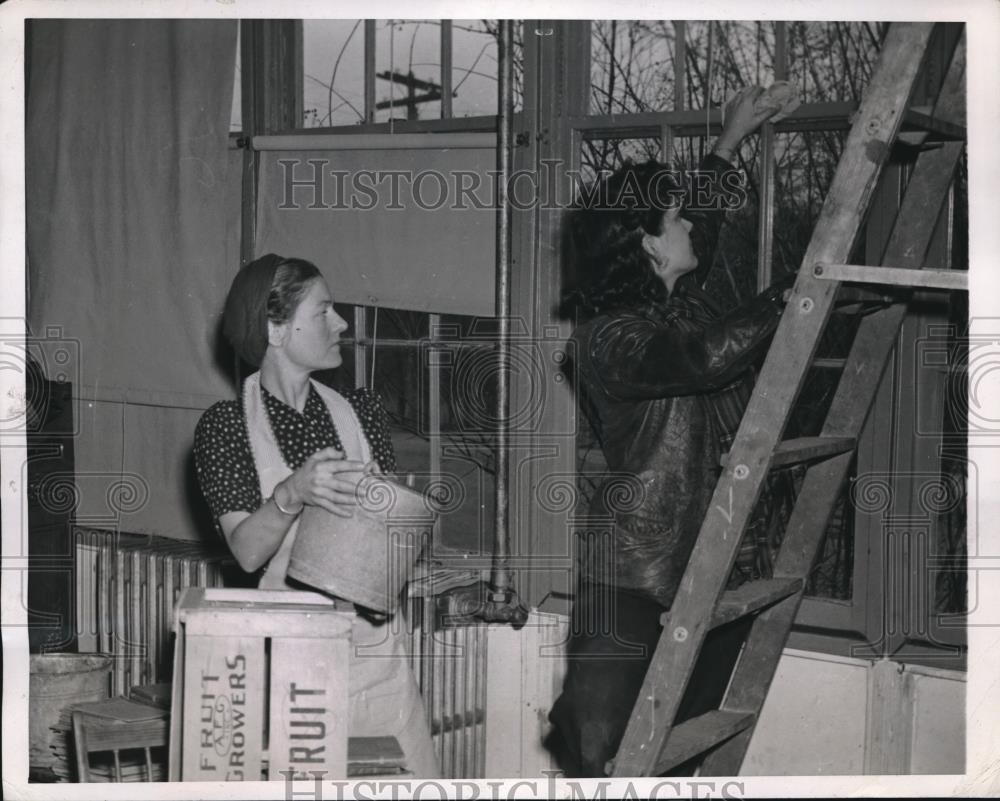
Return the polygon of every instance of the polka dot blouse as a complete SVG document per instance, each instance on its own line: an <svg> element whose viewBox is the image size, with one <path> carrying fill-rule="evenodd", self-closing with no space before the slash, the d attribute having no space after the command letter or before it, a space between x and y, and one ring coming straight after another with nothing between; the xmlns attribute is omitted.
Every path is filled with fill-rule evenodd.
<svg viewBox="0 0 1000 801"><path fill-rule="evenodd" d="M242 399L217 402L203 414L196 428L194 452L198 481L215 519L229 512L240 511L251 513L263 504L258 475L250 447ZM327 447L341 448L341 443L328 409L316 390L311 386L302 414L282 402L262 387L264 405L283 459L288 467L295 470L317 451ZM342 393L354 409L373 455L384 473L396 472L395 456L388 430L387 414L377 394L363 388Z"/></svg>

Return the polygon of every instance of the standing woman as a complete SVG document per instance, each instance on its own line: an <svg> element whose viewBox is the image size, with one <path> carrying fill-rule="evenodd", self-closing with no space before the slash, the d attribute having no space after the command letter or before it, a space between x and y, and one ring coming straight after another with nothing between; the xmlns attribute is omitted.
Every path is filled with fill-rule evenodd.
<svg viewBox="0 0 1000 801"><path fill-rule="evenodd" d="M682 209L683 191L664 164L627 164L601 182L589 196L599 201L577 209L570 218L579 284L566 303L579 323L572 336L577 384L606 460L610 477L596 492L589 511L594 520L610 520L609 536L584 540L568 650L568 670L562 693L549 715L554 727L549 743L564 771L571 777L599 777L616 754L661 631L660 616L672 604L714 488L721 450L739 422L752 364L765 350L783 308L783 290L777 286L725 315L703 287L724 214L734 198L711 191L733 186L734 169L729 160L742 139L779 110L757 87L743 91L727 108L726 124L711 154L702 162L691 205ZM743 635L738 626L715 630L708 638L678 715L678 721L718 707ZM632 485L628 506L622 504L621 481Z"/></svg>
<svg viewBox="0 0 1000 801"><path fill-rule="evenodd" d="M218 402L205 412L197 425L194 449L198 479L216 522L242 569L259 575L260 589L292 588L286 581L286 571L300 513L309 504L344 517L353 516L357 484L366 472L394 472L395 459L384 410L374 393L362 389L343 395L310 378L312 372L340 366L339 336L348 326L335 310L329 289L318 269L308 261L267 254L239 270L226 299L222 330L243 360L260 369L244 381L239 400ZM353 736L395 735L404 752L408 769L417 778L436 778L438 770L421 696L407 662L403 640L386 625L378 625L344 599L335 599L338 608L354 613L349 683L350 715L349 733Z"/></svg>

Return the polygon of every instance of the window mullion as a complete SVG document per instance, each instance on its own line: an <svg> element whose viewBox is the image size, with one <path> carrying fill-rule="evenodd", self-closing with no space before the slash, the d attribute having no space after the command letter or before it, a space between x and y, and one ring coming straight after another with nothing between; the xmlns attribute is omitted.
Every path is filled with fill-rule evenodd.
<svg viewBox="0 0 1000 801"><path fill-rule="evenodd" d="M679 111L685 109L686 77L686 21L673 21L675 36L674 65L674 110Z"/></svg>
<svg viewBox="0 0 1000 801"><path fill-rule="evenodd" d="M367 18L364 22L364 103L365 123L370 124L375 123L375 90L376 38L376 20Z"/></svg>
<svg viewBox="0 0 1000 801"><path fill-rule="evenodd" d="M355 342L354 353L355 387L360 388L367 386L367 347L364 343L367 338L367 308L359 305L354 307L354 336Z"/></svg>
<svg viewBox="0 0 1000 801"><path fill-rule="evenodd" d="M441 119L447 119L452 117L452 21L442 19L440 31L440 77L439 81L441 88Z"/></svg>

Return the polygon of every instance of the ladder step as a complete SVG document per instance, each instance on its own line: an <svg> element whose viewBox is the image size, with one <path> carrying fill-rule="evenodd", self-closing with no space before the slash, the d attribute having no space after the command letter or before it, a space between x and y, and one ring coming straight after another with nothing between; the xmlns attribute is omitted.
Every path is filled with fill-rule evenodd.
<svg viewBox="0 0 1000 801"><path fill-rule="evenodd" d="M801 590L803 583L802 578L777 578L747 582L736 589L723 594L713 614L711 623L712 629L753 613L793 595Z"/></svg>
<svg viewBox="0 0 1000 801"><path fill-rule="evenodd" d="M968 291L968 272L963 270L935 270L849 264L835 264L821 263L814 266L813 273L817 278L827 280L857 282L910 287L917 288Z"/></svg>
<svg viewBox="0 0 1000 801"><path fill-rule="evenodd" d="M855 439L847 437L803 437L786 440L778 444L773 453L771 464L772 469L831 457L855 449ZM729 454L724 452L720 457L720 465L725 466L728 462Z"/></svg>
<svg viewBox="0 0 1000 801"><path fill-rule="evenodd" d="M932 141L966 141L967 137L966 127L928 114L929 108L911 108L904 115L900 133L897 137L905 143L918 144L928 138Z"/></svg>
<svg viewBox="0 0 1000 801"><path fill-rule="evenodd" d="M835 308L845 305L872 304L885 305L895 302L898 298L898 294L894 289L889 289L884 286L860 284L842 284L838 290L835 304Z"/></svg>
<svg viewBox="0 0 1000 801"><path fill-rule="evenodd" d="M841 284L836 299L832 312L839 315L853 315L886 307L899 300L899 290L872 284L858 284Z"/></svg>
<svg viewBox="0 0 1000 801"><path fill-rule="evenodd" d="M672 768L707 751L754 724L756 716L753 712L735 712L720 710L715 710L684 722L674 727L671 731L664 750L656 764L656 768L652 775L661 775Z"/></svg>
<svg viewBox="0 0 1000 801"><path fill-rule="evenodd" d="M851 437L803 437L782 441L775 449L771 464L772 468L782 467L827 458L853 450L855 446L855 439Z"/></svg>
<svg viewBox="0 0 1000 801"><path fill-rule="evenodd" d="M710 626L713 629L758 611L800 591L803 585L802 578L775 578L748 582L735 589L722 594L713 613ZM662 626L668 627L670 619L670 610L661 613L660 622Z"/></svg>

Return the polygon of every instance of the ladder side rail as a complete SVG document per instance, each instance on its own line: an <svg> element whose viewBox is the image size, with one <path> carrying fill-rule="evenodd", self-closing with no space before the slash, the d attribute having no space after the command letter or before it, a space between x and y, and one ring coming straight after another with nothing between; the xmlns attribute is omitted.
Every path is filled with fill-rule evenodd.
<svg viewBox="0 0 1000 801"><path fill-rule="evenodd" d="M899 303L862 318L821 434L825 437L846 436L859 437L873 404L879 381L886 368L906 313L906 303ZM926 225L927 217L940 214L964 148L963 143L951 143L939 149L921 152L908 183L882 259L909 268L925 267L934 227ZM850 455L810 466L805 476L775 567L775 575L806 575L815 560L820 541L850 468ZM735 670L723 707L760 712L802 599L801 592L766 611L755 620L743 655ZM965 54L963 36L953 51L950 66L934 107L934 117L957 123L965 121L964 94ZM742 731L706 757L701 769L704 775L734 775L739 771L753 733L753 728Z"/></svg>
<svg viewBox="0 0 1000 801"><path fill-rule="evenodd" d="M907 304L901 302L862 318L821 434L825 436L859 436L868 415L906 313ZM849 471L851 453L809 467L802 484L774 568L776 576L804 576L812 567L827 523ZM964 147L962 143L949 143L940 149L921 153L908 186L886 252L886 259L903 260L915 268L926 255L935 226L925 224L928 213L927 198L938 197L935 216L940 213ZM800 592L764 612L755 620L723 705L723 709L760 712L803 596ZM703 775L736 775L752 737L752 729L741 732L706 757L702 767Z"/></svg>
<svg viewBox="0 0 1000 801"><path fill-rule="evenodd" d="M709 617L731 568L745 524L756 503L775 447L782 433L833 304L838 282L822 282L806 270L801 271L756 385L769 388L767 393L755 391L744 415L724 471L719 480L671 611L671 622L661 636L611 771L614 776L648 775L662 751L708 627ZM934 23L894 23L886 38L876 71L860 108L803 263L810 266L820 262L841 263L847 260L892 143L896 139Z"/></svg>

